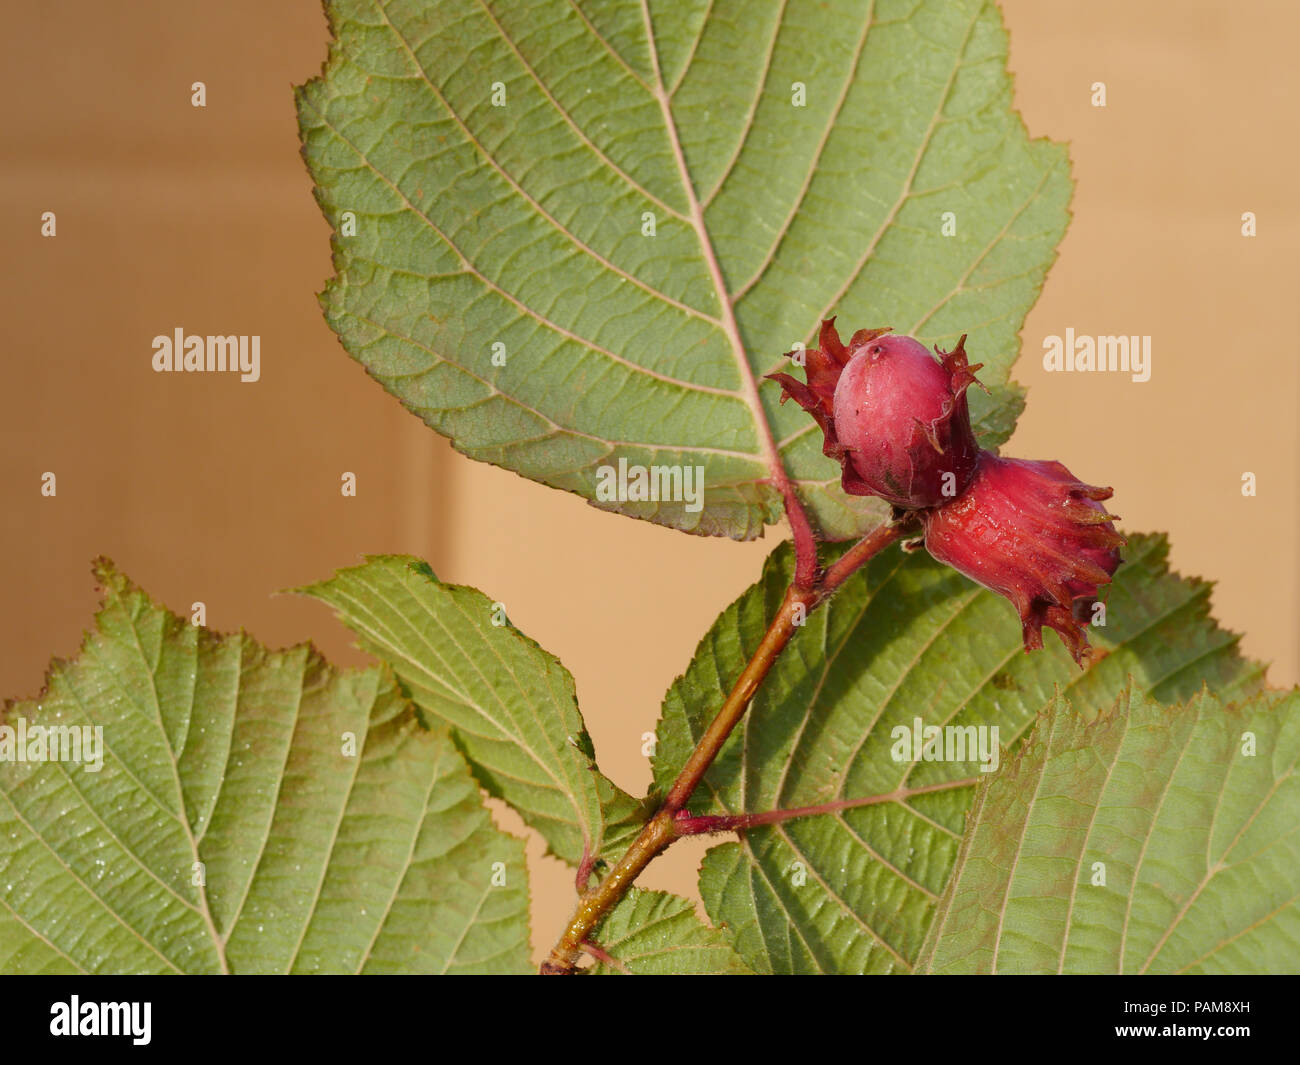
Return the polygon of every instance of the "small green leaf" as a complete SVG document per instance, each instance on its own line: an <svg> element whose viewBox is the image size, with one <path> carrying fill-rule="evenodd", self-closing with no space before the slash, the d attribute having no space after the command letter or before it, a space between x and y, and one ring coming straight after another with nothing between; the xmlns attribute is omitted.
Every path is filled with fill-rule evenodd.
<svg viewBox="0 0 1300 1065"><path fill-rule="evenodd" d="M1081 705L1108 705L1130 682L1162 699L1188 698L1205 681L1225 695L1257 689L1263 668L1238 656L1235 638L1208 617L1209 584L1169 574L1163 537L1133 536L1108 594L1106 625L1090 632L1104 656L1082 673L1053 635L1042 652L1024 653L1019 620L1011 604L920 553L884 552L808 619L776 664L690 805L695 814L756 812L850 801L854 807L747 831L742 840L710 849L701 867L701 892L713 923L727 926L740 955L757 972L904 972L912 970L936 905L948 882L981 766L977 761L894 761L894 730L926 725L997 726L1001 745L1012 747L1060 689ZM760 581L723 613L700 645L691 666L666 695L655 761L656 783L666 788L758 644L792 577L792 553L785 545L773 554Z"/></svg>
<svg viewBox="0 0 1300 1065"><path fill-rule="evenodd" d="M10 703L0 715L0 746L25 734L30 758L33 728L75 729L82 762L0 760L0 969L7 973L519 972L528 970L528 888L522 843L495 828L447 729L426 730L385 671L338 672L307 646L271 653L245 635L221 636L196 627L156 605L105 560L96 566L106 599L76 661L53 664L45 691L34 701ZM96 771L91 746L104 756Z"/></svg>
<svg viewBox="0 0 1300 1065"><path fill-rule="evenodd" d="M1207 692L1173 708L1124 694L1099 718L1056 699L1015 758L979 787L954 872L922 951L920 971L940 973L1295 973L1300 967L1300 773L1300 692L1229 704Z"/></svg>
<svg viewBox="0 0 1300 1065"><path fill-rule="evenodd" d="M1025 406L1024 389L1012 382L1006 385L990 388L993 398L992 404L982 405L982 409L976 412L973 424L980 445L987 449L998 448L1009 439Z"/></svg>
<svg viewBox="0 0 1300 1065"><path fill-rule="evenodd" d="M334 578L299 590L331 605L359 637L362 647L388 664L417 708L453 729L478 779L490 794L503 799L544 836L553 852L574 866L587 854L598 856L626 841L642 820L639 804L600 774L591 760L591 743L577 705L573 678L558 660L510 625L503 607L476 589L441 583L425 562L408 556L372 556L364 565L340 571Z"/></svg>
<svg viewBox="0 0 1300 1065"><path fill-rule="evenodd" d="M997 6L988 0L655 0L614 4L558 0L327 0L333 41L324 71L296 94L303 151L333 236L335 275L321 301L346 349L382 386L463 452L612 509L694 533L752 539L780 516L780 498L770 482L779 455L828 539L857 536L885 516L879 500L845 495L812 420L762 379L796 343L814 341L821 318L837 314L843 327L886 326L949 347L962 332L992 394L971 390L972 414L989 447L1008 436L1021 391L1008 380L1023 322L1067 225L1071 183L1064 146L1030 138L1013 107L1006 38ZM704 498L598 498L599 468L702 467Z"/></svg>
<svg viewBox="0 0 1300 1065"><path fill-rule="evenodd" d="M677 975L733 975L752 974L718 931L703 923L688 900L668 893L633 888L610 913L601 926L598 935L599 946L612 960L613 964L598 963L586 971L592 974Z"/></svg>

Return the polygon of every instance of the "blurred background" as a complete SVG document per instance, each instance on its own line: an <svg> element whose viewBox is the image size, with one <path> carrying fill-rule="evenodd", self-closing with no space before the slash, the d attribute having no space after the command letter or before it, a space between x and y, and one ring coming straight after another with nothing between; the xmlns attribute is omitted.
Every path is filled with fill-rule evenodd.
<svg viewBox="0 0 1300 1065"><path fill-rule="evenodd" d="M639 793L650 781L641 735L654 729L662 696L715 616L754 579L783 529L751 544L703 540L595 510L581 500L459 456L363 374L326 327L314 297L331 273L328 233L299 155L292 87L320 71L328 28L317 0L46 2L7 10L8 58L0 73L7 108L0 179L4 234L4 382L0 389L0 699L36 694L51 656L73 656L97 603L89 566L102 553L176 613L204 600L212 628L245 629L271 647L311 640L335 663L366 662L325 606L273 592L323 577L371 552L409 552L428 558L441 578L475 585L506 605L513 622L569 666L602 764L621 786ZM1004 0L1017 102L1032 134L1069 142L1076 185L1073 223L1027 324L1015 377L1029 388L1029 406L1004 454L1061 460L1085 481L1115 486L1114 508L1129 531L1168 530L1175 569L1216 580L1212 611L1281 687L1300 681L1300 389L1296 116L1300 75L1292 54L1300 9L1288 1ZM151 372L151 338L182 325L190 333L261 334L261 383ZM1041 341L1070 327L1080 333L1153 335L1152 380L1044 373ZM549 945L572 908L572 873L549 859L534 862L534 945ZM707 843L688 840L652 866L641 882L695 897L694 870ZM57 213L57 238L39 235L43 211ZM207 83L207 108L190 106L192 82ZM356 498L339 495L344 471L358 475ZM41 497L43 472L57 473L58 496ZM1107 83L1107 107L1090 105L1093 82ZM1240 235L1244 211L1257 214L1258 236ZM1242 497L1242 473L1256 474L1257 496ZM521 822L498 806L498 821L523 834Z"/></svg>

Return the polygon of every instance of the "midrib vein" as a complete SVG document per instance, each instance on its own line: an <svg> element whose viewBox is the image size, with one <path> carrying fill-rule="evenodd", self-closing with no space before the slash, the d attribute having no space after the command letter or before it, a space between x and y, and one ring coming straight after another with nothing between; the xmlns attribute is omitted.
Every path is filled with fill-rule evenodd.
<svg viewBox="0 0 1300 1065"><path fill-rule="evenodd" d="M740 395L750 409L763 457L770 470L772 485L787 499L792 497L793 489L759 396L757 380L747 358L734 310L734 306L704 219L702 207L688 168L672 112L671 101L663 81L648 0L640 0L649 53L654 75L653 94L659 104L688 206L689 217L698 239L719 302L721 326L729 342L741 382Z"/></svg>

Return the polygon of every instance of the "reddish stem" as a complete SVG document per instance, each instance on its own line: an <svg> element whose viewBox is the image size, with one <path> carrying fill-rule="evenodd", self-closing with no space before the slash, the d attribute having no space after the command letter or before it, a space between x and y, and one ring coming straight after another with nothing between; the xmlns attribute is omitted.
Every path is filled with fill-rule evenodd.
<svg viewBox="0 0 1300 1065"><path fill-rule="evenodd" d="M966 778L915 788L900 787L891 792L855 799L839 800L822 804L754 813L691 816L687 810L679 811L675 819L676 829L681 836L735 831L742 832L748 829L782 822L797 818L819 815L888 802L903 802L916 795L976 785L979 778Z"/></svg>
<svg viewBox="0 0 1300 1065"><path fill-rule="evenodd" d="M584 943L609 910L621 900L645 867L683 833L677 828L677 816L747 709L753 697L784 648L810 612L823 602L869 559L907 533L911 526L906 520L877 527L829 568L812 587L804 588L792 583L758 646L670 788L661 809L646 823L632 844L601 882L581 895L577 909L565 931L540 969L543 974L573 974Z"/></svg>
<svg viewBox="0 0 1300 1065"><path fill-rule="evenodd" d="M626 974L631 974L627 966L606 951L595 942L589 939L581 943L582 950L598 962Z"/></svg>
<svg viewBox="0 0 1300 1065"><path fill-rule="evenodd" d="M596 860L596 855L590 850L590 840L584 840L584 847L582 857L577 869L575 879L576 890L579 897L588 889Z"/></svg>
<svg viewBox="0 0 1300 1065"><path fill-rule="evenodd" d="M804 590L812 590L816 585L818 574L818 553L816 537L793 483L787 477L781 479L779 486L782 492L787 519L791 527L796 560L794 579L794 587Z"/></svg>

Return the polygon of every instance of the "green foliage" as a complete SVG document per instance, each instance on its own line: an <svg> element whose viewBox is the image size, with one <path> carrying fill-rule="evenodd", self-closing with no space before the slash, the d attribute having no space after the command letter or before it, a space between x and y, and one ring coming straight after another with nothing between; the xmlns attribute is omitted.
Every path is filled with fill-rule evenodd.
<svg viewBox="0 0 1300 1065"><path fill-rule="evenodd" d="M809 619L777 663L690 805L695 814L752 812L875 798L870 804L747 831L740 842L725 843L707 852L699 882L710 917L728 932L744 960L758 972L911 972L956 858L975 779L985 776L978 761L895 761L893 730L915 724L998 727L1001 745L1015 745L1059 690L1082 707L1109 705L1130 682L1162 700L1185 698L1207 683L1224 695L1257 689L1263 669L1237 655L1236 638L1217 627L1207 614L1208 584L1169 574L1163 537L1134 536L1108 595L1107 627L1092 629L1093 641L1106 655L1082 673L1053 636L1043 651L1025 654L1016 611L1004 600L922 554L885 551ZM690 667L666 695L655 764L656 782L665 787L761 639L792 575L792 552L785 545L773 554L760 581L724 612L702 642Z"/></svg>
<svg viewBox="0 0 1300 1065"><path fill-rule="evenodd" d="M362 566L340 571L334 578L301 590L333 606L369 652L382 659L399 679L408 698L431 719L452 726L477 777L489 793L506 801L545 837L553 853L576 866L586 852L598 856L628 836L638 824L638 804L595 770L590 742L578 708L572 676L556 658L508 624L503 608L476 589L440 583L427 564L408 556L374 556Z"/></svg>
<svg viewBox="0 0 1300 1065"><path fill-rule="evenodd" d="M719 932L700 922L690 901L674 895L633 888L605 919L599 934L600 947L616 961L615 965L595 964L587 971L594 975L628 974L639 975L740 975L751 973Z"/></svg>
<svg viewBox="0 0 1300 1065"><path fill-rule="evenodd" d="M333 236L335 274L321 298L329 324L374 379L464 453L627 514L693 533L752 539L781 515L772 472L782 462L827 540L850 540L885 517L879 501L844 495L814 423L761 378L833 314L845 331L882 324L949 348L963 332L989 391L970 394L983 446L1005 441L1024 402L1010 375L1020 328L1066 227L1071 184L1063 147L1030 139L1012 107L1004 28L991 0L439 0L325 0L334 37L323 72L296 92L303 152ZM1109 593L1098 661L1081 673L1057 641L1028 656L1011 605L922 554L882 553L801 626L691 802L694 815L818 808L711 848L699 876L711 928L684 898L633 888L595 930L591 973L1290 971L1298 965L1300 848L1295 836L1300 696L1261 695L1262 672L1208 616L1208 585L1169 573L1163 537L1134 536ZM518 972L530 970L523 844L493 826L478 789L505 801L570 865L618 859L647 810L598 771L569 672L477 589L444 584L417 558L379 555L302 591L332 606L382 664L361 672L335 671L307 646L277 652L193 626L156 605L106 562L97 569L106 599L76 661L54 663L43 695L0 713L5 729L87 728L102 739L103 766L0 757L0 970L7 972ZM721 615L664 701L652 795L666 789L758 646L793 576L789 545L773 553L760 580ZM703 468L704 501L598 499L598 469L619 464ZM986 745L942 761L899 751L922 726L958 726Z"/></svg>
<svg viewBox="0 0 1300 1065"><path fill-rule="evenodd" d="M333 237L335 276L321 298L329 321L349 351L388 391L466 454L593 500L602 464L701 466L706 490L701 511L673 501L599 502L601 506L695 533L751 539L780 514L767 441L774 440L800 492L828 538L846 539L878 523L880 502L844 494L810 419L760 380L796 342L812 342L821 317L838 314L844 327L884 325L949 347L962 332L992 394L972 391L973 416L989 447L1007 438L1020 406L1020 390L1009 382L1018 332L1066 226L1071 185L1064 147L1029 139L1012 103L999 11L989 0L681 0L628 3L328 0L334 40L323 73L297 92L303 150ZM343 235L345 211L356 221L355 235Z"/></svg>
<svg viewBox="0 0 1300 1065"><path fill-rule="evenodd" d="M921 971L940 973L1295 973L1300 966L1300 839L1295 828L1300 797L1300 694L1260 696L1235 705L1206 693L1170 708L1124 694L1095 720L1063 699L1055 700L1015 759L979 787L958 861L922 952Z"/></svg>
<svg viewBox="0 0 1300 1065"><path fill-rule="evenodd" d="M41 697L8 705L0 718L10 728L100 728L103 762L0 761L0 972L20 973L520 972L528 969L528 888L522 843L495 828L446 728L424 729L386 671L336 672L308 646L271 653L246 635L222 636L194 626L154 604L106 561L96 570L106 598L76 661L54 663Z"/></svg>

